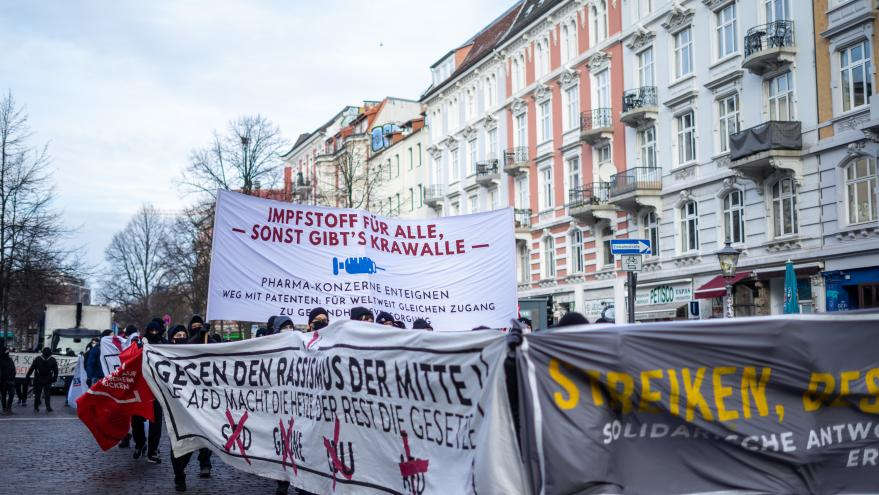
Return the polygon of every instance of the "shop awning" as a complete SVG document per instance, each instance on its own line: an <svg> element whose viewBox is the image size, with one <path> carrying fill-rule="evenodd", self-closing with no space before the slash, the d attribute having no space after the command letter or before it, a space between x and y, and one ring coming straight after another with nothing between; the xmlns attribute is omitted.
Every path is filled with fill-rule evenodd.
<svg viewBox="0 0 879 495"><path fill-rule="evenodd" d="M718 275L705 284L698 288L694 293L694 297L700 299L708 299L725 296L726 290L727 280L723 275ZM740 281L751 276L751 271L739 271L729 281L730 285L734 285Z"/></svg>
<svg viewBox="0 0 879 495"><path fill-rule="evenodd" d="M635 317L635 321L663 320L670 319L675 319L677 316L678 309L687 304L684 302L676 302L678 303L659 304L636 307Z"/></svg>

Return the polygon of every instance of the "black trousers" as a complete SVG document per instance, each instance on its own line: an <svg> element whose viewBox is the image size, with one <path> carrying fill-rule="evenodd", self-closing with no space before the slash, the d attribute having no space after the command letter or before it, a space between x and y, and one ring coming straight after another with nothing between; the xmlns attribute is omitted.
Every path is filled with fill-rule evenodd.
<svg viewBox="0 0 879 495"><path fill-rule="evenodd" d="M17 392L18 399L21 404L25 404L27 396L28 386L28 379L24 378L16 378L15 380Z"/></svg>
<svg viewBox="0 0 879 495"><path fill-rule="evenodd" d="M175 481L185 479L185 469L189 462L192 456L192 452L185 454L180 457L175 457L172 451L172 465L175 477ZM211 463L210 459L212 454L211 449L203 448L198 450L198 456L197 456L200 468L211 468Z"/></svg>
<svg viewBox="0 0 879 495"><path fill-rule="evenodd" d="M144 429L144 423L148 421L144 418L137 416L132 417L132 433L136 448L142 447L146 443L148 456L152 456L157 454L161 433L163 418L163 413L158 401L154 401L154 421L149 421L149 425L148 438L146 437Z"/></svg>
<svg viewBox="0 0 879 495"><path fill-rule="evenodd" d="M47 410L51 409L50 397L51 387L51 383L41 383L35 380L34 385L34 409L38 410L41 404L41 398L45 399L45 405Z"/></svg>
<svg viewBox="0 0 879 495"><path fill-rule="evenodd" d="M14 381L7 381L9 382L0 383L0 404L4 410L11 409L15 395L16 390L16 386Z"/></svg>

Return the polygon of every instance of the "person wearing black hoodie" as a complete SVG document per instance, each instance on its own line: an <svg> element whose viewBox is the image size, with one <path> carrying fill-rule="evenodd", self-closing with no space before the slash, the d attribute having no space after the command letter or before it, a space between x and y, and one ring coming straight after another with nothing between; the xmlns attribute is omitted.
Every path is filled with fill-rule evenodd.
<svg viewBox="0 0 879 495"><path fill-rule="evenodd" d="M13 414L12 410L12 406L15 395L16 385L15 381L16 369L15 364L10 355L7 347L5 341L0 341L0 405L2 405L2 412L5 416Z"/></svg>
<svg viewBox="0 0 879 495"><path fill-rule="evenodd" d="M312 332L317 331L327 326L329 322L328 312L322 307L316 307L309 312L308 319L308 332Z"/></svg>
<svg viewBox="0 0 879 495"><path fill-rule="evenodd" d="M569 311L561 318L554 328L570 326L583 325L588 324L588 320L579 312Z"/></svg>
<svg viewBox="0 0 879 495"><path fill-rule="evenodd" d="M374 322L374 317L372 312L368 309L364 307L359 306L351 308L350 313L350 320L363 321Z"/></svg>
<svg viewBox="0 0 879 495"><path fill-rule="evenodd" d="M382 311L377 314L375 322L382 325L390 326L394 326L394 321L393 316L389 313Z"/></svg>
<svg viewBox="0 0 879 495"><path fill-rule="evenodd" d="M217 335L210 333L210 327L205 324L201 316L195 315L190 319L189 328L190 343L197 344L195 343L201 344L216 343L220 341Z"/></svg>
<svg viewBox="0 0 879 495"><path fill-rule="evenodd" d="M154 420L149 422L148 439L145 434L144 429L145 418L137 416L132 416L132 432L135 443L133 457L138 460L143 454L146 449L147 461L154 464L158 464L162 462L158 455L158 447L161 436L163 413L159 402L157 399L154 403ZM162 321L155 319L146 326L144 338L151 345L167 343L164 337L164 329Z"/></svg>
<svg viewBox="0 0 879 495"><path fill-rule="evenodd" d="M26 379L30 378L31 374L34 374L34 411L38 413L40 404L41 397L45 398L46 412L52 412L50 401L50 392L51 386L57 379L59 371L56 360L52 356L50 347L44 347L41 353L33 361L26 375Z"/></svg>

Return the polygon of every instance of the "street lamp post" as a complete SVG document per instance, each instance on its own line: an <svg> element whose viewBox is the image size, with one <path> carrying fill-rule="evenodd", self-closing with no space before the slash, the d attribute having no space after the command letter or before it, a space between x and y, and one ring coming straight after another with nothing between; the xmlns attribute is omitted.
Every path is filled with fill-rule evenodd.
<svg viewBox="0 0 879 495"><path fill-rule="evenodd" d="M247 154L250 138L246 136L241 136L240 138L243 149L243 158L244 160L242 170L245 174L244 181L245 179L245 184L246 193L250 194L252 186L250 174L248 169L247 158Z"/></svg>
<svg viewBox="0 0 879 495"><path fill-rule="evenodd" d="M738 259L742 251L732 247L730 242L726 241L724 247L716 253L720 266L723 278L724 276L726 283L725 318L734 318L732 280L736 273Z"/></svg>

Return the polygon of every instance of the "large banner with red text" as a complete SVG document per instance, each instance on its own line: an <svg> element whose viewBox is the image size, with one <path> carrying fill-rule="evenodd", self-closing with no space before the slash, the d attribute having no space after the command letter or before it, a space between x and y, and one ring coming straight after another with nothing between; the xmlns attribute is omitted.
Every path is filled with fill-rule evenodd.
<svg viewBox="0 0 879 495"><path fill-rule="evenodd" d="M331 319L348 318L351 307L363 306L376 312L385 311L409 326L418 317L429 321L435 330L458 330L483 325L496 328L507 327L516 314L515 246L511 208L468 215L416 220L382 217L360 210L301 205L258 198L227 191L219 191L216 207L207 315L210 320L264 321L271 315L287 315L296 323L307 323L308 312L316 306L326 308Z"/></svg>

